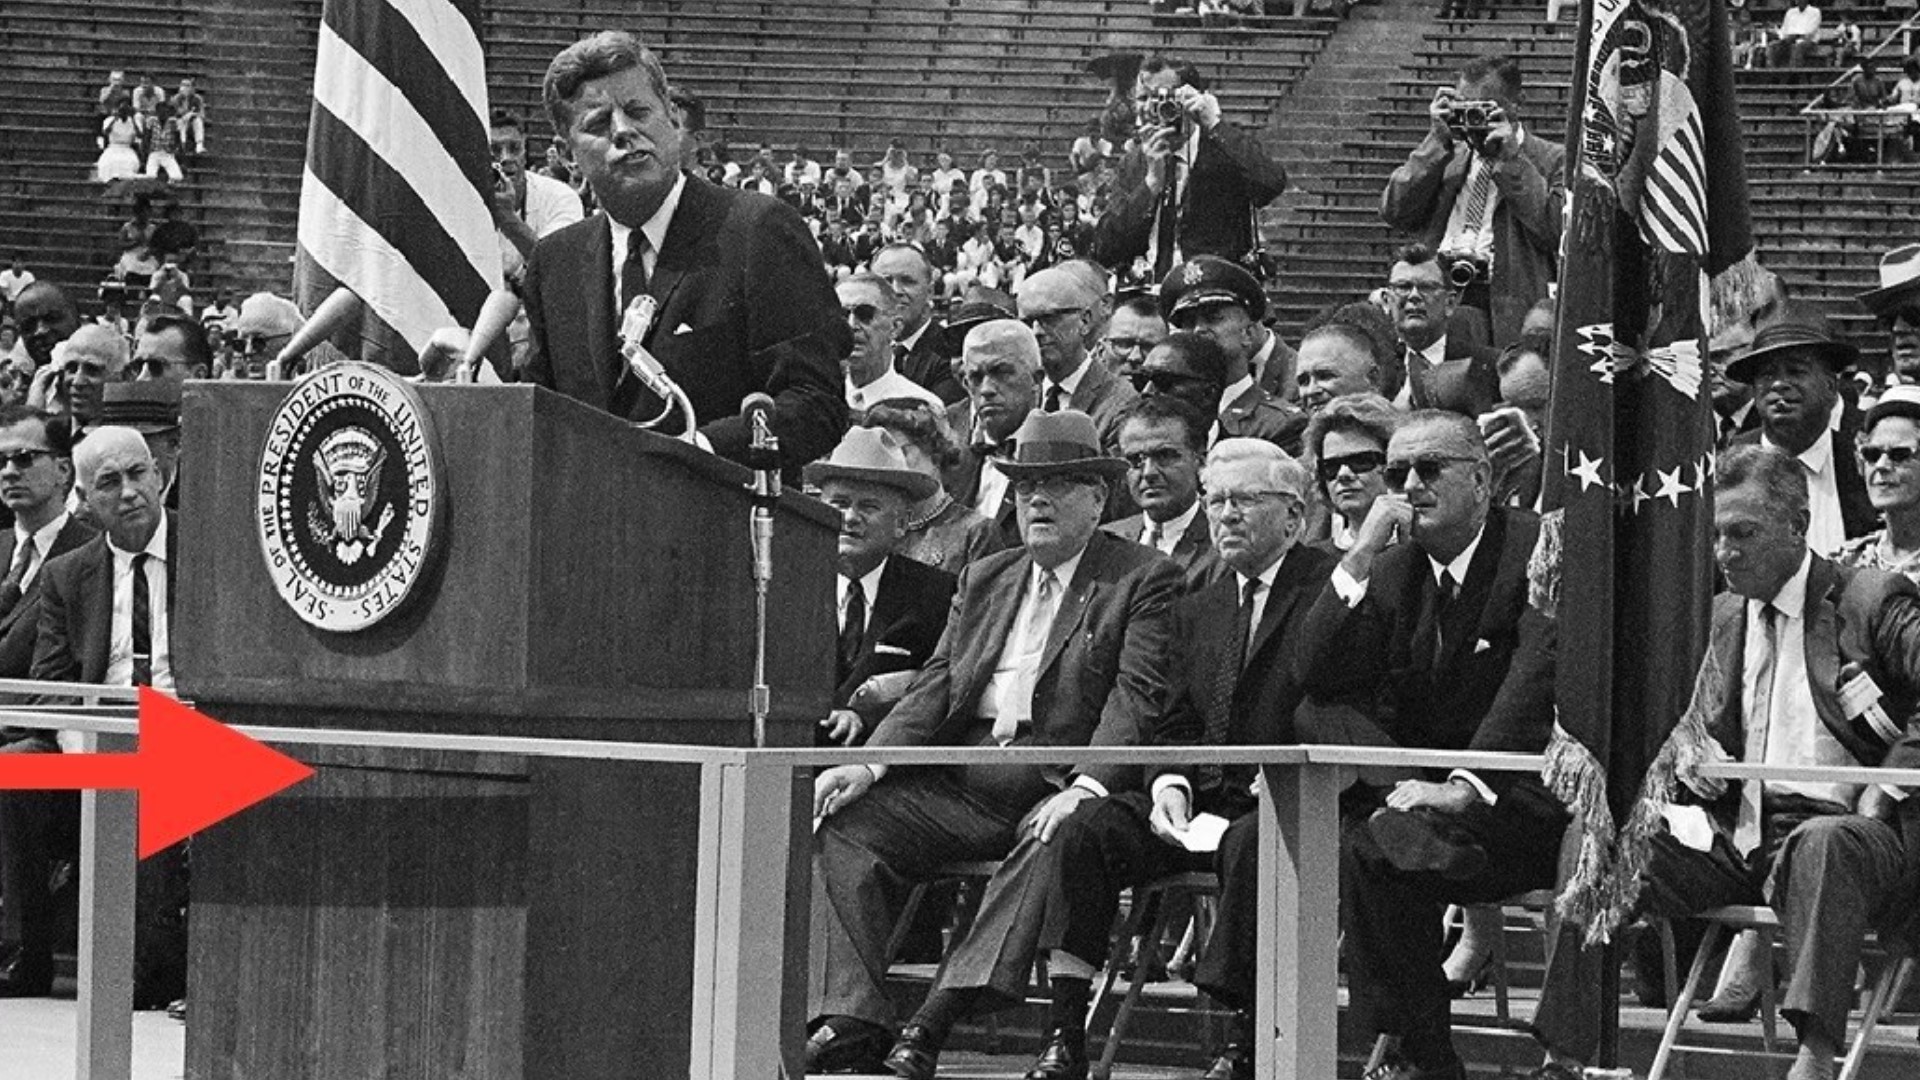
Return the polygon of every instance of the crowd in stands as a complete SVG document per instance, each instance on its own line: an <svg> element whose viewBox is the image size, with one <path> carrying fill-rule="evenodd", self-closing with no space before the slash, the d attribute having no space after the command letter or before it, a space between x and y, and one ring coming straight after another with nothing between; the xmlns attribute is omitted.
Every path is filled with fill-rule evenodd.
<svg viewBox="0 0 1920 1080"><path fill-rule="evenodd" d="M183 77L170 96L154 84L151 75L143 73L134 87L127 87L125 71L114 70L98 94L98 127L96 140L100 153L93 171L93 179L105 183L141 176L179 182L185 177L181 162L206 150L205 99L192 77Z"/></svg>

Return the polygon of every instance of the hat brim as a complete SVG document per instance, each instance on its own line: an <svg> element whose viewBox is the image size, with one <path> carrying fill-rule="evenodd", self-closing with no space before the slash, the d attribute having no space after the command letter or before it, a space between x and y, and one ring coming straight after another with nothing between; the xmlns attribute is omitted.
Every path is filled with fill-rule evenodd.
<svg viewBox="0 0 1920 1080"><path fill-rule="evenodd" d="M900 491L913 501L918 502L930 497L938 490L938 482L925 474L908 470L854 467L821 461L807 464L803 469L803 479L808 485L818 486L830 480L844 480L868 483L891 488Z"/></svg>
<svg viewBox="0 0 1920 1080"><path fill-rule="evenodd" d="M1856 295L1856 302L1877 316L1883 315L1903 298L1920 298L1920 276L1894 285L1878 288Z"/></svg>
<svg viewBox="0 0 1920 1080"><path fill-rule="evenodd" d="M1125 475L1128 468L1126 461L1120 458L1102 456L1041 463L1022 463L1010 460L995 459L994 466L1011 479L1040 479L1050 476L1076 474L1092 474L1108 480L1115 480Z"/></svg>
<svg viewBox="0 0 1920 1080"><path fill-rule="evenodd" d="M1804 351L1817 355L1836 375L1858 359L1858 351L1850 345L1833 341L1803 341L1774 345L1752 351L1728 364L1727 376L1734 381L1751 384L1760 366L1770 359L1792 352Z"/></svg>
<svg viewBox="0 0 1920 1080"><path fill-rule="evenodd" d="M1204 288L1193 290L1181 296L1166 314L1169 322L1187 312L1215 306L1238 306L1247 311L1250 318L1257 321L1265 317L1265 304L1261 302L1251 302L1248 297L1227 288Z"/></svg>

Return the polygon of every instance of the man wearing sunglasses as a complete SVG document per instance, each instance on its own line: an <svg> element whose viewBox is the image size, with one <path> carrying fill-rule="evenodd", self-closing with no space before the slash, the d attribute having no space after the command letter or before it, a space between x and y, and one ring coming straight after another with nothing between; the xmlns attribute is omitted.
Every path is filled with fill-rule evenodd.
<svg viewBox="0 0 1920 1080"><path fill-rule="evenodd" d="M206 331L199 322L188 316L162 313L147 320L136 343L129 369L135 380L166 380L178 383L190 378L207 378L212 366L212 352Z"/></svg>
<svg viewBox="0 0 1920 1080"><path fill-rule="evenodd" d="M1831 557L1846 540L1865 535L1876 527L1878 519L1853 452L1860 416L1840 394L1840 375L1858 360L1858 351L1833 335L1823 315L1806 307L1790 307L1778 320L1757 330L1750 351L1726 367L1729 378L1751 385L1760 413L1760 428L1735 438L1732 445L1766 445L1799 459L1808 476L1810 521L1806 540L1815 553Z"/></svg>
<svg viewBox="0 0 1920 1080"><path fill-rule="evenodd" d="M1920 244L1909 244L1885 253L1879 264L1879 287L1856 296L1856 301L1877 317L1888 332L1893 381L1909 384L1920 383Z"/></svg>
<svg viewBox="0 0 1920 1080"><path fill-rule="evenodd" d="M1528 564L1540 529L1537 516L1493 504L1494 478L1486 444L1473 418L1430 409L1413 414L1391 437L1382 471L1389 490L1376 499L1302 630L1309 647L1301 662L1306 688L1320 702L1355 702L1398 745L1423 748L1543 751L1551 731L1552 623L1528 605ZM1342 878L1348 901L1346 945L1354 1020L1363 1035L1398 1035L1398 1054L1378 1076L1384 1080L1461 1080L1466 1073L1450 1037L1450 995L1443 967L1442 917L1446 903L1490 903L1553 882L1566 813L1534 776L1458 773L1402 780L1388 791L1360 784L1346 794Z"/></svg>
<svg viewBox="0 0 1920 1080"><path fill-rule="evenodd" d="M1228 362L1223 349L1213 339L1187 331L1177 331L1152 350L1130 380L1141 395L1168 395L1185 401L1211 420L1204 442L1209 448L1221 439L1233 437L1258 438L1275 444L1290 454L1298 453L1305 415L1268 397L1251 409L1228 415L1217 412L1227 380Z"/></svg>
<svg viewBox="0 0 1920 1080"><path fill-rule="evenodd" d="M946 403L936 394L901 374L895 367L894 348L900 302L898 294L888 282L872 274L861 274L838 284L835 290L853 336L853 349L843 363L847 407L857 415L875 403L895 398L909 398L923 402L936 410L944 410Z"/></svg>

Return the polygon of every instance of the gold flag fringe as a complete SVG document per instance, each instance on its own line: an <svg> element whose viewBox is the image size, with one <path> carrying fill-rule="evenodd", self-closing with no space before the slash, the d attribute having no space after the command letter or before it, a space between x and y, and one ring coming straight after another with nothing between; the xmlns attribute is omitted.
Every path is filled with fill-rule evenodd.
<svg viewBox="0 0 1920 1080"><path fill-rule="evenodd" d="M1703 336L1711 336L1715 331L1741 323L1750 323L1755 312L1779 296L1779 285L1776 275L1760 265L1754 252L1749 251L1745 256L1713 275L1709 284L1711 320Z"/></svg>

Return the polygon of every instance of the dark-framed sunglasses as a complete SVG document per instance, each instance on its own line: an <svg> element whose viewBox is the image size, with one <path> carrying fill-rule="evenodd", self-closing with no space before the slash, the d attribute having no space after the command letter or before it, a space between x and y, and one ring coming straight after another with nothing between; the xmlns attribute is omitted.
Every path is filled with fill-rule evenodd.
<svg viewBox="0 0 1920 1080"><path fill-rule="evenodd" d="M1386 462L1385 451L1361 451L1336 457L1322 458L1317 465L1317 473L1322 484L1333 482L1344 467L1356 477L1370 473L1381 468Z"/></svg>
<svg viewBox="0 0 1920 1080"><path fill-rule="evenodd" d="M1205 381L1197 377L1168 371L1158 371L1136 370L1128 376L1137 393L1146 393L1150 388L1158 393L1174 393L1181 389Z"/></svg>
<svg viewBox="0 0 1920 1080"><path fill-rule="evenodd" d="M843 312L853 320L862 325L871 325L880 310L877 305L870 303L860 303L843 307Z"/></svg>
<svg viewBox="0 0 1920 1080"><path fill-rule="evenodd" d="M39 448L27 448L10 452L0 452L0 467L10 465L17 470L23 471L31 467L41 458L54 456L51 450Z"/></svg>
<svg viewBox="0 0 1920 1080"><path fill-rule="evenodd" d="M1869 467L1877 466L1883 458L1891 465L1905 465L1920 454L1920 448L1905 446L1887 447L1863 446L1857 449L1862 462Z"/></svg>
<svg viewBox="0 0 1920 1080"><path fill-rule="evenodd" d="M1459 456L1431 456L1386 464L1383 468L1383 476L1388 487L1395 491L1404 490L1410 474L1417 475L1423 485L1434 485L1450 464L1468 462L1475 459Z"/></svg>

